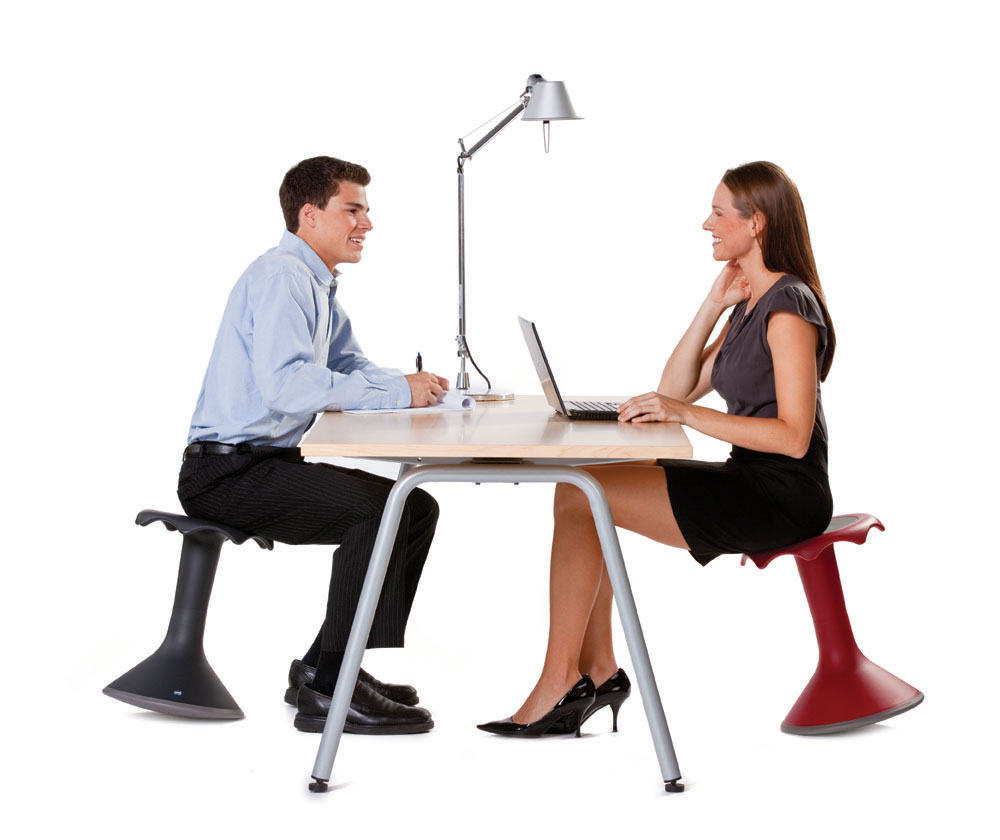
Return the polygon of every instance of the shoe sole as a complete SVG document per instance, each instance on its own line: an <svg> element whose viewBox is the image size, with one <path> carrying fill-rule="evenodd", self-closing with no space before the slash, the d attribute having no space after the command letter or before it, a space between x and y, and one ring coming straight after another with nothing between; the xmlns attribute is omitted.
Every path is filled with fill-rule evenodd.
<svg viewBox="0 0 1000 840"><path fill-rule="evenodd" d="M491 729L483 725L477 725L477 729L488 733L506 737L528 739L535 739L540 738L546 735L557 734L574 734L576 730L568 730L563 733L555 733L551 727L542 730L531 732L523 730L501 730Z"/></svg>
<svg viewBox="0 0 1000 840"><path fill-rule="evenodd" d="M384 725L360 725L346 722L343 731L347 734L374 735L393 735L418 734L430 731L434 726L432 719L424 722L419 723ZM311 733L323 733L327 716L306 715L298 712L294 720L294 727L299 731Z"/></svg>

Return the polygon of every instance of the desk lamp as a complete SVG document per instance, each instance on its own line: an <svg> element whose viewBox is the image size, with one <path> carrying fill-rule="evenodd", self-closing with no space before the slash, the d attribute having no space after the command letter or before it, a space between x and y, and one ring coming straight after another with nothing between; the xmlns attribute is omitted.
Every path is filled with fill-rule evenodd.
<svg viewBox="0 0 1000 840"><path fill-rule="evenodd" d="M502 119L468 150L465 146L464 137L458 140L461 152L457 159L459 227L459 307L457 344L460 369L456 379L456 390L477 400L513 400L513 394L494 392L490 381L477 366L469 350L465 334L465 281L464 164L516 117L523 112L522 121L542 121L544 149L548 154L550 142L550 121L582 119L575 114L563 81L548 81L536 73L528 77L525 89L514 106L504 114ZM487 383L486 392L471 391L466 366L467 358ZM472 131L470 135L497 118L499 114Z"/></svg>

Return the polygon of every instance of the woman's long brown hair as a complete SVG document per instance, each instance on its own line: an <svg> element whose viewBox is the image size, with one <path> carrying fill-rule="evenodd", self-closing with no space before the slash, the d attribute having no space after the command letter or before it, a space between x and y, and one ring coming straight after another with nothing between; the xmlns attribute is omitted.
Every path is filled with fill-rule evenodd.
<svg viewBox="0 0 1000 840"><path fill-rule="evenodd" d="M816 296L822 309L828 332L828 346L819 380L824 382L830 369L836 345L836 336L814 260L805 212L797 187L780 167L767 161L757 161L727 170L721 181L733 194L735 207L744 218L749 218L756 212L762 213L767 221L758 237L765 268L772 272L795 275L804 281Z"/></svg>

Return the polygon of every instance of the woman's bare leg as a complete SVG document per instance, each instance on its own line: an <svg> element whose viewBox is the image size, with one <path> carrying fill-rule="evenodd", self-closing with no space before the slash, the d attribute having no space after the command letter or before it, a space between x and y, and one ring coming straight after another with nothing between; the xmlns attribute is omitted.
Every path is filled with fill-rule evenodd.
<svg viewBox="0 0 1000 840"><path fill-rule="evenodd" d="M579 678L583 663L605 669L615 663L611 642L611 586L601 584L606 578L603 556L589 504L582 491L571 485L558 484L555 496L555 517L550 578L550 624L548 645L541 678L513 719L519 723L533 722L547 713ZM615 524L668 545L688 548L672 513L663 469L655 465L598 465L586 469L602 484ZM603 676L599 670L594 679Z"/></svg>
<svg viewBox="0 0 1000 840"><path fill-rule="evenodd" d="M588 674L598 686L615 674L618 668L614 652L612 636L612 612L613 592L606 566L603 566L600 587L592 608L588 624L584 634L579 659L579 670L581 674Z"/></svg>
<svg viewBox="0 0 1000 840"><path fill-rule="evenodd" d="M569 485L558 484L556 490L554 508L555 517L550 568L550 630L543 672L529 697L512 718L516 723L530 723L544 716L580 677L579 662L582 641L601 582L603 559L593 519L577 505L566 503L566 489L576 489Z"/></svg>

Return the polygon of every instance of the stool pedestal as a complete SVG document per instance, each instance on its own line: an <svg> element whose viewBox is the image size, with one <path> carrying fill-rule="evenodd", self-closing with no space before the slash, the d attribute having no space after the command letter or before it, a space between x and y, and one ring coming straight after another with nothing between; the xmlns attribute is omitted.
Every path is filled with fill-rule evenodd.
<svg viewBox="0 0 1000 840"><path fill-rule="evenodd" d="M173 609L165 638L154 653L104 688L103 693L115 699L148 710L185 717L221 720L243 719L245 715L212 668L205 655L203 641L208 608L223 542L227 540L240 544L251 539L263 548L271 549L274 542L263 537L247 534L221 524L160 511L144 510L137 516L136 523L143 526L160 521L170 530L180 531L184 535Z"/></svg>
<svg viewBox="0 0 1000 840"><path fill-rule="evenodd" d="M107 686L102 693L122 701L149 710L188 717L216 719L242 719L245 715L213 670L205 655L203 641L207 612L224 536L216 533L202 532L184 536L173 610L165 637L159 648L150 656Z"/></svg>
<svg viewBox="0 0 1000 840"><path fill-rule="evenodd" d="M822 534L791 546L743 555L742 564L750 560L762 570L780 555L794 555L813 621L819 650L819 660L814 674L781 725L783 732L806 735L834 733L868 725L905 712L921 703L925 696L912 686L870 661L858 648L846 609L841 581L833 547L836 542L847 541L862 545L872 527L884 531L882 523L869 513L835 516Z"/></svg>
<svg viewBox="0 0 1000 840"><path fill-rule="evenodd" d="M797 556L796 562L813 620L819 649L819 658L816 671L781 725L782 731L797 734L825 734L856 728L883 720L913 708L923 700L923 693L869 660L857 646L846 609L841 581L833 547L829 545L816 558L807 560Z"/></svg>

